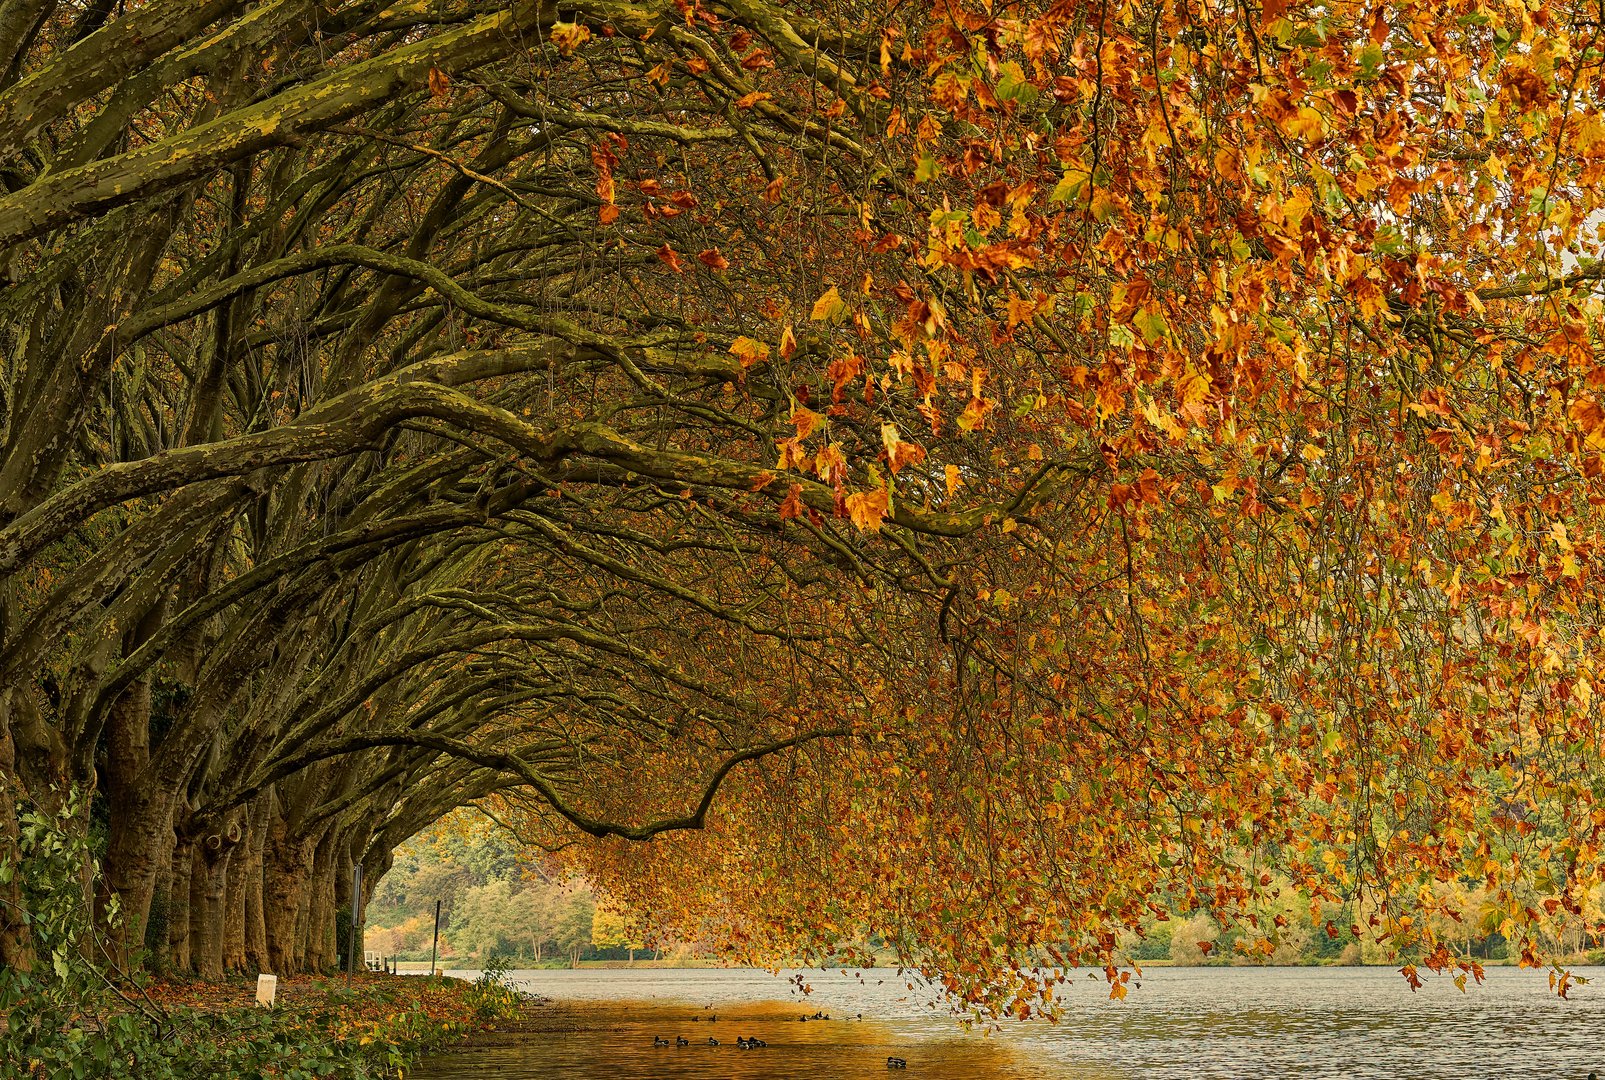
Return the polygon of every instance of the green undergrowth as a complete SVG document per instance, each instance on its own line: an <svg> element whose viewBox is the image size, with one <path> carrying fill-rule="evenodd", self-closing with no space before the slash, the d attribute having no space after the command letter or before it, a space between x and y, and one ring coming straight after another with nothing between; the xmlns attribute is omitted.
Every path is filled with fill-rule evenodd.
<svg viewBox="0 0 1605 1080"><path fill-rule="evenodd" d="M518 1013L524 997L508 985L505 969L491 964L477 982L433 978L360 975L348 985L341 977L281 980L279 1004L271 1010L254 1005L254 981L218 984L158 982L111 968L89 912L79 868L92 863L70 802L57 815L33 810L21 815L23 859L16 865L0 863L0 880L21 879L27 919L38 960L31 971L0 969L0 1080L87 1080L100 1077L135 1080L304 1080L399 1077L421 1054L456 1042Z"/></svg>

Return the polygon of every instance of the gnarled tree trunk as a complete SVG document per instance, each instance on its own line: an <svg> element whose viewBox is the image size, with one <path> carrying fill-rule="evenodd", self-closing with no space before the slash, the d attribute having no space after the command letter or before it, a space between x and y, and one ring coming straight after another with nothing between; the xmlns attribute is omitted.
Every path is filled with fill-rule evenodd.
<svg viewBox="0 0 1605 1080"><path fill-rule="evenodd" d="M172 852L169 894L167 955L169 969L178 973L190 973L193 969L191 954L191 915L193 900L191 881L193 876L194 848L193 838L181 831L177 833Z"/></svg>
<svg viewBox="0 0 1605 1080"><path fill-rule="evenodd" d="M195 846L191 893L192 958L195 972L203 979L211 981L221 980L225 970L225 905L229 865L244 835L239 815L233 814L227 819L222 828L203 837Z"/></svg>

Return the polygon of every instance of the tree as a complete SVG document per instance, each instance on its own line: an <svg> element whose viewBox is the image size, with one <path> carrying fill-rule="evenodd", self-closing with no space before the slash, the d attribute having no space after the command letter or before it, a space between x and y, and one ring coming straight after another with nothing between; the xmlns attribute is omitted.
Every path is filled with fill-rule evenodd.
<svg viewBox="0 0 1605 1080"><path fill-rule="evenodd" d="M1352 903L1369 946L1465 977L1421 899L1470 872L1488 889L1484 917L1530 963L1599 877L1593 573L1603 483L1595 212L1602 207L1595 18L1585 9L1278 3L1231 11L1150 4L959 6L449 3L414 9L360 0L151 0L130 10L18 0L0 6L4 369L5 458L0 470L0 860L16 859L18 813L96 789L111 825L98 898L129 913L117 952L132 959L163 896L170 963L214 978L228 967L327 968L352 862L381 880L399 844L457 806L478 802L593 875L608 899L743 957L829 956L840 942L879 940L984 1011L1030 1013L1068 963L1101 965L1119 996L1122 937L1158 909L1209 917L1250 955L1269 952L1290 891L1305 911ZM30 961L14 885L0 890L0 962Z"/></svg>
<svg viewBox="0 0 1605 1080"><path fill-rule="evenodd" d="M594 909L590 936L591 944L597 948L627 948L628 960L633 963L635 951L645 947L644 943L634 930L630 917L624 913L618 912L603 906L598 906Z"/></svg>

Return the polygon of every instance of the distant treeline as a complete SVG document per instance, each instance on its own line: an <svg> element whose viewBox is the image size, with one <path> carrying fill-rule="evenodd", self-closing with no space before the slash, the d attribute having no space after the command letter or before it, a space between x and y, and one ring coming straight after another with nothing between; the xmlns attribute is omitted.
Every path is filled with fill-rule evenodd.
<svg viewBox="0 0 1605 1080"><path fill-rule="evenodd" d="M1357 913L1355 905L1326 905L1319 923L1311 924L1308 908L1290 903L1281 913L1286 925L1279 928L1275 950L1268 956L1242 947L1256 938L1238 928L1223 928L1206 914L1146 920L1140 935L1132 934L1124 944L1130 957L1138 962L1164 960L1180 965L1264 963L1275 965L1321 965L1383 964L1417 960L1425 950L1418 946L1395 951L1366 932L1354 932L1369 919ZM1515 959L1502 928L1505 919L1484 888L1443 889L1439 909L1424 916L1431 934L1457 956L1484 962ZM1605 963L1605 935L1600 934L1602 889L1597 887L1586 895L1581 915L1573 919L1555 940L1543 943L1552 956L1574 962Z"/></svg>
<svg viewBox="0 0 1605 1080"><path fill-rule="evenodd" d="M589 886L582 881L551 878L522 857L519 846L503 830L471 824L458 816L428 830L396 850L394 864L379 884L365 913L367 949L402 960L428 960L437 899L441 907L440 957L479 962L496 954L521 964L571 965L584 960L634 959L642 952L641 944L628 938L623 917L598 906Z"/></svg>

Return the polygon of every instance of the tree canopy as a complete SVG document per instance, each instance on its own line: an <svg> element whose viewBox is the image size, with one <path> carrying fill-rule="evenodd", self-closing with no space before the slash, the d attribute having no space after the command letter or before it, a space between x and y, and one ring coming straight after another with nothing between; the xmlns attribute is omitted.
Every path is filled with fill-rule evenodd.
<svg viewBox="0 0 1605 1080"><path fill-rule="evenodd" d="M429 0L0 0L0 431L0 861L15 857L21 811L93 791L83 825L105 836L94 896L121 958L199 972L328 968L354 862L372 888L403 841L456 807L476 801L668 932L762 962L879 942L991 1013L1047 1009L1068 965L1099 965L1122 997L1131 959L1122 935L1157 917L1209 915L1252 957L1275 953L1296 903L1325 934L1381 943L1406 969L1478 975L1441 931L1449 888L1480 888L1479 925L1542 964L1605 873L1596 572L1605 490L1601 307L1605 20L1583 4L1111 0L865 5L853 0ZM0 962L29 966L25 880L0 883Z"/></svg>

